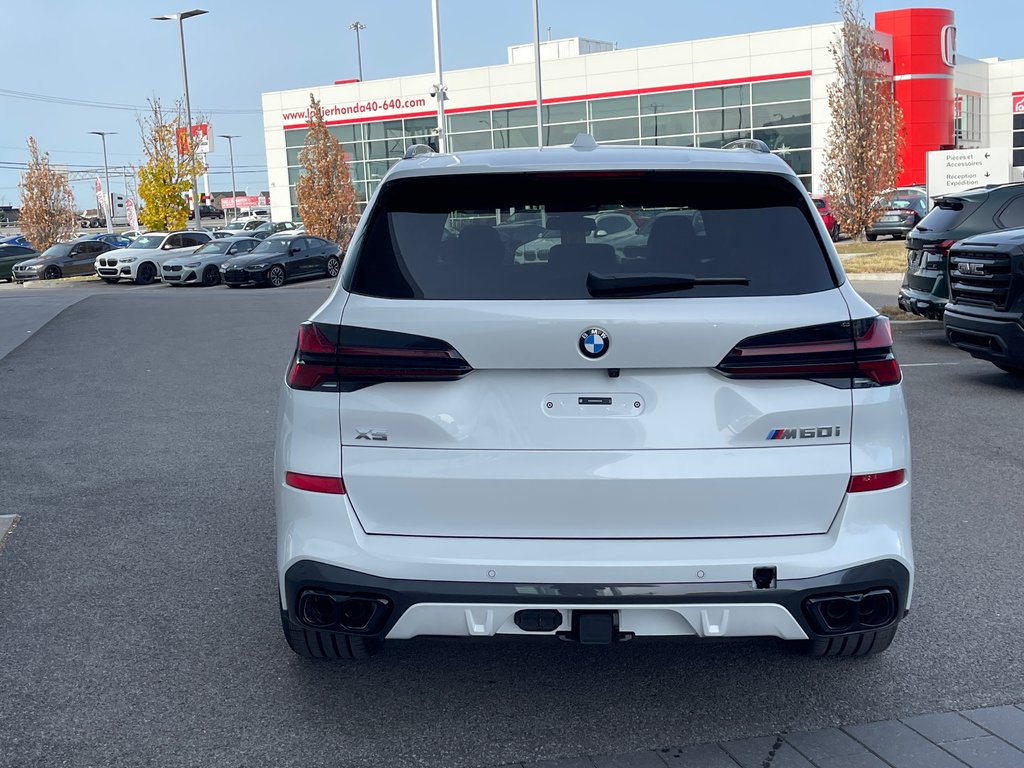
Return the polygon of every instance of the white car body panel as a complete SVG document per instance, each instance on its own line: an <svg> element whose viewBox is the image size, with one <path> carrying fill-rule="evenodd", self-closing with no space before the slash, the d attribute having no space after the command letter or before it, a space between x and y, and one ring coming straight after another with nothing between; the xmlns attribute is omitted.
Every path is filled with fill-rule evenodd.
<svg viewBox="0 0 1024 768"><path fill-rule="evenodd" d="M814 380L731 379L716 368L743 339L775 331L846 322L878 315L849 285L819 215L810 216L839 284L833 289L803 294L720 298L467 301L384 299L346 291L349 258L332 293L310 319L318 323L417 335L449 343L474 370L454 382L386 382L339 393L282 389L274 480L278 527L278 569L282 605L295 619L288 570L309 562L385 581L474 585L668 585L697 592L718 584L725 593L750 588L752 569L771 566L781 584L825 578L844 571L890 561L910 574L901 608L910 606L914 571L910 522L910 452L906 407L901 386L839 388ZM556 148L420 156L398 163L385 178L554 170L693 169L794 175L781 159L753 152L604 146L595 152ZM611 595L599 608L616 613L619 630L639 635L772 636L798 641L810 635L782 602L666 600L653 605L614 601ZM525 634L513 618L524 602L468 599L417 601L387 631L389 640L427 635L480 636ZM313 493L286 484L286 472L344 479L345 494ZM905 470L903 481L879 491L848 493L851 476ZM599 361L586 358L576 349L581 332L595 326L609 332L609 350ZM531 600L528 607L561 611L563 625L546 634L570 630L573 611L594 609L593 603ZM772 431L812 429L787 441L770 438ZM357 249L368 225L364 215L351 241ZM611 404L582 404L580 398L607 398Z"/></svg>

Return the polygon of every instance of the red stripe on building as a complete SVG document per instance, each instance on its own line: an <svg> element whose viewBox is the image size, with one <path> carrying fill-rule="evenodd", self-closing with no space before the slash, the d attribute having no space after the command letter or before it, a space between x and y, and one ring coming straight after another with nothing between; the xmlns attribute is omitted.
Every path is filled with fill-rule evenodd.
<svg viewBox="0 0 1024 768"><path fill-rule="evenodd" d="M732 85L807 77L811 75L811 71L792 72L739 78L734 78L643 88L550 98L543 99L542 104L556 104L595 99L652 94L700 88ZM422 117L436 114L436 110L409 113L398 113L325 121L328 126ZM446 110L446 114L455 114L499 109L508 109L532 106L536 104L535 100L520 101L454 108ZM284 124L283 131L309 127L307 123Z"/></svg>

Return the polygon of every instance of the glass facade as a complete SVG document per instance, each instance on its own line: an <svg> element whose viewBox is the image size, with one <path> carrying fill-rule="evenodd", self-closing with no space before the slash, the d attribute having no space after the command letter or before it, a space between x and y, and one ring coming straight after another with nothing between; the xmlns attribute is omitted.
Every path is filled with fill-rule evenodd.
<svg viewBox="0 0 1024 768"><path fill-rule="evenodd" d="M968 93L957 93L956 98L956 108L954 124L954 133L957 146L965 146L980 145L982 138L982 97L976 94Z"/></svg>
<svg viewBox="0 0 1024 768"><path fill-rule="evenodd" d="M1018 113L1013 115L1012 152L1012 163L1013 167L1024 167L1024 114Z"/></svg>
<svg viewBox="0 0 1024 768"><path fill-rule="evenodd" d="M569 144L578 133L591 133L598 143L717 147L739 138L759 138L791 165L809 190L811 182L811 131L810 78L805 77L762 82L548 104L542 108L544 145ZM332 126L330 130L343 145L359 200L366 201L388 168L397 162L410 144L432 143L436 118L432 117ZM513 108L463 112L447 115L449 149L456 152L483 149L537 146L536 106ZM304 128L285 132L293 215L296 219L294 185L300 174L298 155L307 135Z"/></svg>

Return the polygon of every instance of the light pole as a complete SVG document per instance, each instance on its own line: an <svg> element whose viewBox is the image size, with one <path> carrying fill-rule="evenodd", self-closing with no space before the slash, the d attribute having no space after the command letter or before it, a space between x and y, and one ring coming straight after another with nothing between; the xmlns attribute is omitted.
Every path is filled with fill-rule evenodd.
<svg viewBox="0 0 1024 768"><path fill-rule="evenodd" d="M349 25L349 30L354 30L356 34L357 48L358 74L359 80L362 81L363 77L361 58L360 31L366 28L366 25L358 21L356 21Z"/></svg>
<svg viewBox="0 0 1024 768"><path fill-rule="evenodd" d="M103 148L106 204L104 207L104 211L107 233L111 235L113 231L112 224L113 214L111 200L111 195L105 138L108 135L116 135L117 132L89 131L90 134L100 136Z"/></svg>
<svg viewBox="0 0 1024 768"><path fill-rule="evenodd" d="M446 87L443 82L443 76L441 54L441 34L439 12L439 0L432 0L432 19L434 42L435 76L437 82L432 86L431 93L437 100L437 134L438 152L443 153L447 152L447 139L445 127L445 109L444 102L447 98Z"/></svg>
<svg viewBox="0 0 1024 768"><path fill-rule="evenodd" d="M237 207L234 205L237 192L235 185L235 177L233 159L233 146L232 139L240 137L239 135L219 135L219 137L228 140L229 148L229 158L231 173L232 195L232 207L237 216Z"/></svg>
<svg viewBox="0 0 1024 768"><path fill-rule="evenodd" d="M193 142L192 129L192 118L191 113L183 27L183 20L208 13L209 11L198 9L154 17L151 17L155 20L177 20L179 31L181 62L184 87L184 95L187 124L187 144L191 155ZM194 218L196 230L201 228L200 210L195 175L191 173L191 192Z"/></svg>

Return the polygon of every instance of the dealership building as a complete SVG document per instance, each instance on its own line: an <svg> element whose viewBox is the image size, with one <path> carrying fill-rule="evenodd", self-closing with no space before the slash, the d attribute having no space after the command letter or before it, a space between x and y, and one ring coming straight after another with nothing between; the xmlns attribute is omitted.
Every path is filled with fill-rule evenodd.
<svg viewBox="0 0 1024 768"><path fill-rule="evenodd" d="M580 132L591 133L599 143L715 147L740 138L759 138L790 164L810 191L823 192L821 179L830 114L826 87L836 77L830 47L841 25L833 23L628 49L615 49L613 44L579 38L541 42L544 145L568 144ZM1011 165L1009 179L1020 180L1024 169L1024 60L972 59L957 52L954 12L934 7L878 12L874 18L879 66L892 70L896 98L904 114L903 185L925 183L926 152L954 148L1004 147ZM294 187L301 173L298 156L305 140L310 93L321 101L330 130L343 143L359 198L366 201L390 166L396 163L411 143L436 143L436 102L431 93L436 78L433 73L368 81L345 81L263 94L262 102L272 214L275 219L297 218ZM537 146L537 115L532 44L508 48L508 64L444 72L448 151Z"/></svg>

